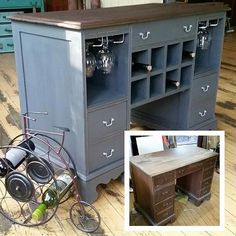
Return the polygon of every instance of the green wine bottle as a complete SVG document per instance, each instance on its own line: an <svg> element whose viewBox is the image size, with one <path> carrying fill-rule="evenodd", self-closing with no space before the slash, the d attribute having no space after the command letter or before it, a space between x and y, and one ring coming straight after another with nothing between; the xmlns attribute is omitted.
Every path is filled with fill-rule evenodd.
<svg viewBox="0 0 236 236"><path fill-rule="evenodd" d="M66 170L56 178L56 179L48 188L43 194L42 197L42 201L32 214L32 218L35 222L36 221L40 220L45 213L48 208L52 208L58 205L60 201L70 188L73 184L73 180L70 175L68 171Z"/></svg>

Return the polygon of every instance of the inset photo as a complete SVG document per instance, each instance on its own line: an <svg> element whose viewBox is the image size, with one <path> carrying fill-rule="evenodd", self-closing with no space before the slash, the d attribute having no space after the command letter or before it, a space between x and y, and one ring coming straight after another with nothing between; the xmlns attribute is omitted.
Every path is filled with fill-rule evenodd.
<svg viewBox="0 0 236 236"><path fill-rule="evenodd" d="M196 228L196 230L221 230L224 226L224 131L125 131L125 191L125 225L127 230L168 230L176 227L187 230Z"/></svg>

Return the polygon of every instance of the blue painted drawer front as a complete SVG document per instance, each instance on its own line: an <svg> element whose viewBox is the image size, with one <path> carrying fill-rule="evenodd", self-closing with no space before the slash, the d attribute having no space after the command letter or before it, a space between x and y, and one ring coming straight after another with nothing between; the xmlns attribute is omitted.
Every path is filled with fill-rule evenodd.
<svg viewBox="0 0 236 236"><path fill-rule="evenodd" d="M203 101L202 103L192 106L190 112L190 116L189 127L191 127L202 123L210 119L214 118L215 106L215 100L211 100L209 101Z"/></svg>
<svg viewBox="0 0 236 236"><path fill-rule="evenodd" d="M6 23L8 24L0 24L0 36L11 36L12 34L12 28L11 23Z"/></svg>
<svg viewBox="0 0 236 236"><path fill-rule="evenodd" d="M126 116L127 104L126 102L122 102L108 107L91 112L88 113L88 135L89 141L96 142L97 142L102 138L112 134L112 133L121 131L126 130L127 126L127 120Z"/></svg>
<svg viewBox="0 0 236 236"><path fill-rule="evenodd" d="M176 20L169 20L158 22L152 22L137 24L132 26L132 46L133 48L141 46L143 46L155 43L159 43L167 41L174 41L177 39L190 37L194 37L196 33L196 28L197 22L196 18L192 17L186 17L188 18L184 18Z"/></svg>
<svg viewBox="0 0 236 236"><path fill-rule="evenodd" d="M0 38L0 53L5 52L12 52L14 51L13 38L11 37L7 37L3 38Z"/></svg>
<svg viewBox="0 0 236 236"><path fill-rule="evenodd" d="M195 104L200 102L203 103L206 101L213 100L215 101L217 89L218 75L216 74L212 74L212 75L193 80L192 99L191 97L192 103L193 104Z"/></svg>
<svg viewBox="0 0 236 236"><path fill-rule="evenodd" d="M43 1L41 0L1 0L0 3L0 8L5 9L16 8L14 9L19 8L30 8L34 7L41 8L43 5Z"/></svg>
<svg viewBox="0 0 236 236"><path fill-rule="evenodd" d="M98 169L108 165L124 158L124 133L122 132L117 135L115 135L104 141L94 144L88 143L88 156L87 160L88 168L90 173Z"/></svg>
<svg viewBox="0 0 236 236"><path fill-rule="evenodd" d="M0 12L0 23L6 23L11 22L10 19L7 18L13 15L25 13L22 11L15 11L13 12Z"/></svg>

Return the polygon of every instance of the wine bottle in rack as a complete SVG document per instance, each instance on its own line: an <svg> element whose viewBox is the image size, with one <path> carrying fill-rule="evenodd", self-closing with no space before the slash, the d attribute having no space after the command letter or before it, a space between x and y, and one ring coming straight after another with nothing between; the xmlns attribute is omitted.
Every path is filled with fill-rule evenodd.
<svg viewBox="0 0 236 236"><path fill-rule="evenodd" d="M177 89L180 85L180 82L178 81L168 80L166 82L168 87L169 86L175 86Z"/></svg>
<svg viewBox="0 0 236 236"><path fill-rule="evenodd" d="M26 151L19 148L12 148L6 152L5 157L6 158L0 158L0 178L1 178L5 177L7 173L13 170L18 168L30 154ZM30 151L34 151L35 150L35 146L33 142L29 139L26 139L18 145L20 147Z"/></svg>
<svg viewBox="0 0 236 236"><path fill-rule="evenodd" d="M132 70L136 71L134 70L139 70L150 71L148 72L152 71L152 65L142 63L132 62Z"/></svg>
<svg viewBox="0 0 236 236"><path fill-rule="evenodd" d="M195 52L188 51L184 50L183 53L183 57L186 58L191 58L189 59L195 58L196 54Z"/></svg>
<svg viewBox="0 0 236 236"><path fill-rule="evenodd" d="M73 180L71 176L67 170L66 170L61 174L56 178L56 179L47 189L43 194L42 197L42 201L32 214L32 219L35 221L39 221L43 216L48 208L53 208L58 205L60 201L63 197L73 185Z"/></svg>

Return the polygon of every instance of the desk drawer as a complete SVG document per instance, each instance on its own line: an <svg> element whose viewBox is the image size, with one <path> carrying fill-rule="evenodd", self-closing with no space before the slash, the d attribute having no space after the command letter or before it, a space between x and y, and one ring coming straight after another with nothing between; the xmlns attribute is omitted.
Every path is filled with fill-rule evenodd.
<svg viewBox="0 0 236 236"><path fill-rule="evenodd" d="M168 209L167 210L162 212L158 214L158 212L156 213L155 218L157 222L160 222L164 220L174 214L174 207L172 207Z"/></svg>
<svg viewBox="0 0 236 236"><path fill-rule="evenodd" d="M0 36L11 36L12 34L12 28L11 23L6 23L8 24L0 24Z"/></svg>
<svg viewBox="0 0 236 236"><path fill-rule="evenodd" d="M13 38L11 37L8 37L4 38L0 38L0 53L3 52L13 52L14 50Z"/></svg>
<svg viewBox="0 0 236 236"><path fill-rule="evenodd" d="M203 175L203 179L206 179L213 176L214 170L216 168L212 167L211 168L205 169L204 170Z"/></svg>
<svg viewBox="0 0 236 236"><path fill-rule="evenodd" d="M174 183L170 185L161 189L156 190L154 194L154 203L157 203L162 201L171 196L174 196L175 194L175 185Z"/></svg>
<svg viewBox="0 0 236 236"><path fill-rule="evenodd" d="M122 131L127 129L127 103L123 102L118 104L102 109L91 112L88 113L88 130L89 140L94 142L98 141L101 137L104 137L113 133L113 132Z"/></svg>
<svg viewBox="0 0 236 236"><path fill-rule="evenodd" d="M168 41L174 41L178 39L189 37L193 37L195 36L196 26L196 19L193 17L185 17L187 18L183 18L176 20L168 20L164 21L152 22L137 24L132 26L132 42L133 48L146 45Z"/></svg>
<svg viewBox="0 0 236 236"><path fill-rule="evenodd" d="M203 165L204 163L204 168L208 168L213 167L215 166L216 158L217 157L213 157L213 158L208 159L205 161L204 161Z"/></svg>
<svg viewBox="0 0 236 236"><path fill-rule="evenodd" d="M162 185L166 184L170 182L173 182L175 178L175 173L176 172L173 171L169 172L156 176L153 178L154 188L157 188L161 186Z"/></svg>
<svg viewBox="0 0 236 236"><path fill-rule="evenodd" d="M190 111L189 122L189 127L191 127L213 118L214 118L215 106L215 100L211 100L213 101L205 101L197 105L192 106Z"/></svg>
<svg viewBox="0 0 236 236"><path fill-rule="evenodd" d="M17 14L21 14L25 12L19 11L15 12L0 12L0 23L4 23L11 22L11 20L7 18L9 17Z"/></svg>
<svg viewBox="0 0 236 236"><path fill-rule="evenodd" d="M155 205L155 211L157 214L166 209L174 206L174 197L171 197Z"/></svg>
<svg viewBox="0 0 236 236"><path fill-rule="evenodd" d="M42 0L20 0L22 1L16 0L1 0L0 3L0 8L6 9L9 8L29 8L34 7L32 6L39 7L39 9L42 5Z"/></svg>
<svg viewBox="0 0 236 236"><path fill-rule="evenodd" d="M203 196L209 193L211 188L211 185L208 186L202 189L201 190L200 196Z"/></svg>
<svg viewBox="0 0 236 236"><path fill-rule="evenodd" d="M123 152L124 148L124 137L123 132L121 133L113 136L109 138L109 139L99 143L94 144L96 145L88 144L88 156L87 160L89 169L89 173L95 170L105 166L123 158L124 156Z"/></svg>
<svg viewBox="0 0 236 236"><path fill-rule="evenodd" d="M217 74L212 74L214 75L203 77L193 80L192 91L192 104L196 103L200 101L206 101L210 99L212 99L215 101L217 89L217 83L218 81L217 76L218 78Z"/></svg>
<svg viewBox="0 0 236 236"><path fill-rule="evenodd" d="M186 175L197 171L202 169L203 165L203 163L201 162L197 163L194 163L184 167L180 168L176 170L176 178L179 178Z"/></svg>
<svg viewBox="0 0 236 236"><path fill-rule="evenodd" d="M209 178L204 180L202 183L201 187L202 189L207 188L210 186L211 186L212 181L212 177Z"/></svg>

